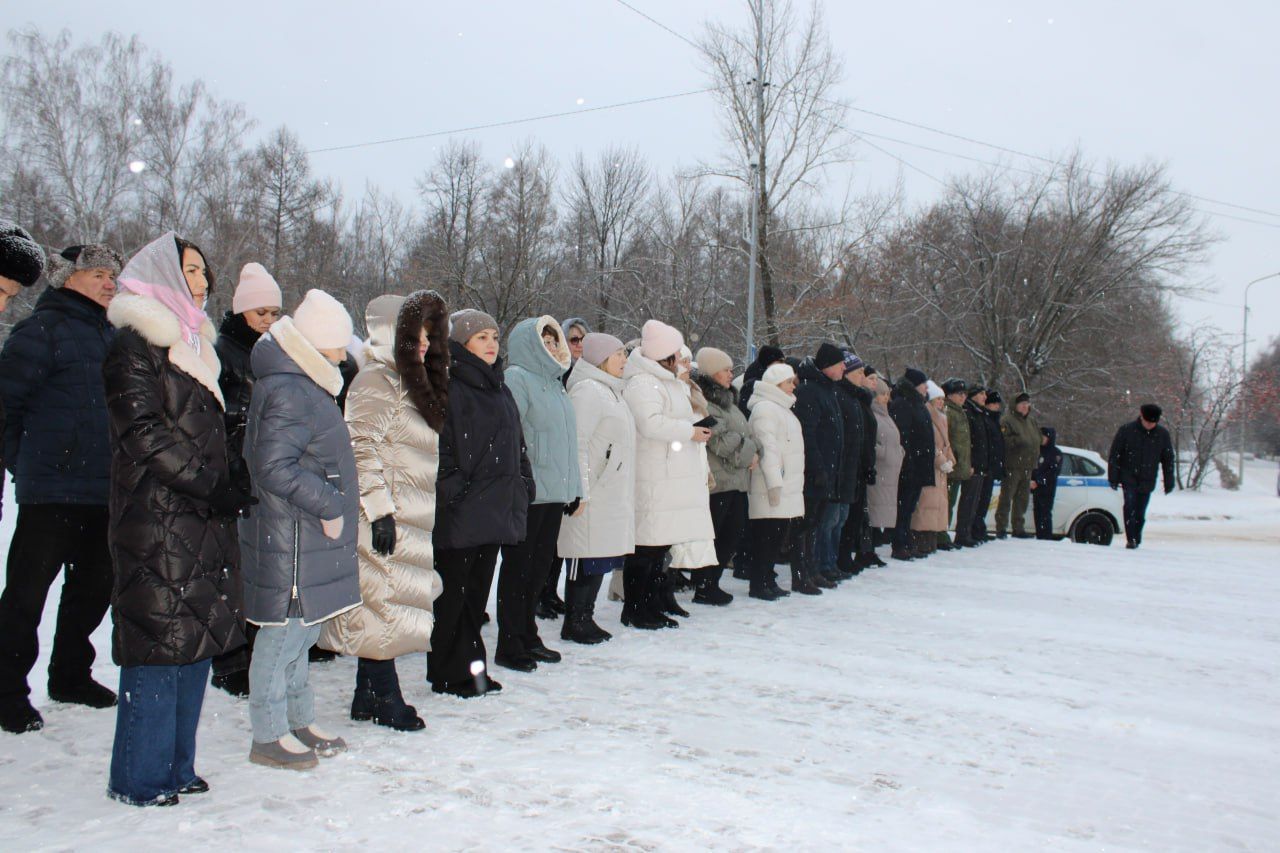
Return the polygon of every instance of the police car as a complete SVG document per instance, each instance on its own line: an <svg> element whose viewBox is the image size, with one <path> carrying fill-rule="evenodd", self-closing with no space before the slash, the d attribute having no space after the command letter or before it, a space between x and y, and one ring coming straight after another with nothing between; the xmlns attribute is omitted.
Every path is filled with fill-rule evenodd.
<svg viewBox="0 0 1280 853"><path fill-rule="evenodd" d="M1107 462L1094 451L1058 445L1064 458L1058 479L1053 514L1053 532L1056 538L1069 538L1075 542L1107 546L1122 529L1123 501L1121 493L1110 488L1107 473ZM997 480L988 517L988 528L992 527L1000 486ZM1026 532L1033 533L1035 529L1032 504L1029 500L1025 526Z"/></svg>

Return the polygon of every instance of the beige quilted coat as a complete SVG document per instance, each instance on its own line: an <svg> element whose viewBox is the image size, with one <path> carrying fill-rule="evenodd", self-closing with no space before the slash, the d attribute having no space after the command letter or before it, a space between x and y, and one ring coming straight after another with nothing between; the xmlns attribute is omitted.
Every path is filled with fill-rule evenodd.
<svg viewBox="0 0 1280 853"><path fill-rule="evenodd" d="M927 406L934 431L935 454L934 465L934 485L923 489L915 512L912 517L911 530L940 532L947 530L949 517L947 486L947 475L942 469L944 462L955 462L949 439L949 427L945 412L940 411L931 404Z"/></svg>

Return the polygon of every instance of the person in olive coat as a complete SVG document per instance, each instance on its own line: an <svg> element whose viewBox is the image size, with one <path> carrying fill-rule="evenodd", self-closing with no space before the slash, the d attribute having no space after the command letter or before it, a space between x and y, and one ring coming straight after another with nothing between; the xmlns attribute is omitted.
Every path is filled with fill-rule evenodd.
<svg viewBox="0 0 1280 853"><path fill-rule="evenodd" d="M1026 532L1025 525L1030 495L1031 474L1037 463L1041 439L1040 427L1031 413L1031 396L1024 392L1016 397L1013 413L1001 419L1001 432L1004 438L1006 475L1002 482L996 513L997 538L1004 538L1011 522L1014 538L1031 538L1033 534Z"/></svg>
<svg viewBox="0 0 1280 853"><path fill-rule="evenodd" d="M949 522L954 519L957 539L968 538L960 536L960 530L971 523L971 519L963 521L955 513L962 486L973 474L971 455L972 436L967 415L964 409L968 387L964 379L952 378L941 385L946 399L945 410L948 423L948 437L955 460L955 466L948 476L948 504ZM938 546L944 550L954 546L944 530L938 537Z"/></svg>
<svg viewBox="0 0 1280 853"><path fill-rule="evenodd" d="M501 689L501 684L487 675L486 649L479 634L500 547L521 543L526 536L529 507L537 495L534 478L526 450L518 407L504 380L498 324L488 313L466 308L450 315L450 346L449 406L441 435L436 486L437 513L433 537L436 570L441 576L444 591L434 603L435 622L427 672L434 692L470 698Z"/></svg>
<svg viewBox="0 0 1280 853"><path fill-rule="evenodd" d="M250 360L253 347L270 326L280 318L283 301L280 287L260 263L249 263L242 268L230 310L222 320L215 346L222 367L219 382L225 400L229 461L233 477L246 492L250 487L248 472L243 459L243 447L247 416L255 379ZM256 626L247 625L247 643L239 649L214 659L212 685L236 696L245 697L249 695L248 672Z"/></svg>
<svg viewBox="0 0 1280 853"><path fill-rule="evenodd" d="M209 786L194 772L195 738L212 658L244 643L241 589L234 579L239 556L234 519L255 502L233 482L227 460L226 433L213 328L202 310L212 279L200 249L169 232L139 251L123 269L107 315L117 332L103 368L112 447L109 540L115 575L112 603L114 661L122 668L108 794L130 805L173 805L180 794L205 792Z"/></svg>
<svg viewBox="0 0 1280 853"><path fill-rule="evenodd" d="M1147 506L1157 484L1157 475L1163 471L1164 494L1172 493L1175 485L1172 442L1168 430L1158 424L1162 414L1161 407L1150 402L1141 407L1138 419L1121 426L1113 439L1108 458L1108 477L1112 490L1124 488L1124 522L1128 549L1135 549L1141 544Z"/></svg>
<svg viewBox="0 0 1280 853"><path fill-rule="evenodd" d="M927 376L917 368L908 368L894 386L889 408L890 415L898 427L904 452L904 459L899 478L896 524L893 533L891 557L898 560L909 560L916 556L924 556L911 549L912 537L911 522L923 489L934 484L935 445L933 423L926 406Z"/></svg>

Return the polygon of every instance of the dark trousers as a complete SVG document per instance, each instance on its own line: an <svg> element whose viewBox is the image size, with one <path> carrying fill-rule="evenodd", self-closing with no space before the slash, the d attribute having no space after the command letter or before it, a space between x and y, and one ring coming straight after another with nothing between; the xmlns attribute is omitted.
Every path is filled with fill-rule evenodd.
<svg viewBox="0 0 1280 853"><path fill-rule="evenodd" d="M109 796L133 805L145 805L161 797L172 794L197 778L194 768L197 729L211 666L209 658L189 665L121 667L116 727L109 773Z"/></svg>
<svg viewBox="0 0 1280 853"><path fill-rule="evenodd" d="M760 518L749 520L747 526L747 553L750 587L751 591L758 592L777 585L774 569L794 522L799 519Z"/></svg>
<svg viewBox="0 0 1280 853"><path fill-rule="evenodd" d="M969 544L979 537L975 532L980 501L990 479L985 476L975 473L960 484L960 490L956 505L955 527L956 533L956 543L961 544Z"/></svg>
<svg viewBox="0 0 1280 853"><path fill-rule="evenodd" d="M742 540L747 521L748 500L747 493L740 491L727 491L710 495L710 508L715 536L715 544L718 566L722 568L728 567Z"/></svg>
<svg viewBox="0 0 1280 853"><path fill-rule="evenodd" d="M1145 492L1131 486L1123 486L1123 492L1124 502L1123 507L1124 523L1127 541L1136 544L1141 544L1146 512L1152 492Z"/></svg>
<svg viewBox="0 0 1280 853"><path fill-rule="evenodd" d="M65 565L66 571L57 617L49 670L50 681L74 682L89 678L96 653L89 637L101 622L109 606L113 582L112 564L107 541L108 508L104 506L51 504L21 504L8 557L5 589L0 596L0 701L29 695L27 677L39 656L38 628L51 584Z"/></svg>
<svg viewBox="0 0 1280 853"><path fill-rule="evenodd" d="M900 478L897 499L897 516L892 541L893 550L911 550L912 540L911 519L917 507L922 491L923 486Z"/></svg>
<svg viewBox="0 0 1280 853"><path fill-rule="evenodd" d="M841 532L837 565L842 570L851 572L855 556L873 552L872 540L865 486L859 488L858 499L851 505L848 517Z"/></svg>
<svg viewBox="0 0 1280 853"><path fill-rule="evenodd" d="M507 656L522 656L529 650L543 646L537 630L535 610L552 568L558 561L557 542L565 505L561 503L532 504L529 509L525 540L519 544L501 547L502 565L499 571L497 603L497 621L498 631L497 652Z"/></svg>
<svg viewBox="0 0 1280 853"><path fill-rule="evenodd" d="M791 525L792 547L792 570L808 578L822 569L820 539L823 534L822 522L827 515L828 501L812 498L805 496L805 515L795 520Z"/></svg>
<svg viewBox="0 0 1280 853"><path fill-rule="evenodd" d="M1032 497L1035 528L1036 539L1048 540L1053 538L1053 508L1056 492L1056 488L1036 486L1038 487L1031 491Z"/></svg>
<svg viewBox="0 0 1280 853"><path fill-rule="evenodd" d="M436 549L435 554L435 569L442 579L443 591L433 604L435 622L432 635L432 649L428 653L428 679L433 685L452 686L472 681L471 664L477 660L487 667L486 651L481 635L482 620L492 583L496 562L500 548L495 544L462 549Z"/></svg>
<svg viewBox="0 0 1280 853"><path fill-rule="evenodd" d="M972 527L974 538L980 541L986 541L988 530L986 521L994 491L995 477L989 475L984 477L982 491L975 509L974 519Z"/></svg>

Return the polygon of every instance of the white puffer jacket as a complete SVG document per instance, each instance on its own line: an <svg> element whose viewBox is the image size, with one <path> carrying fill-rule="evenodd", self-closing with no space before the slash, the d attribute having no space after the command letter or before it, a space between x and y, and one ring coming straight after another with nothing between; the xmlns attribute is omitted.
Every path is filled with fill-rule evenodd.
<svg viewBox="0 0 1280 853"><path fill-rule="evenodd" d="M576 421L579 472L585 509L581 516L564 518L561 526L557 548L560 558L594 558L623 556L633 552L635 545L636 453L636 434L634 418L622 395L626 382L580 359L575 365L567 383Z"/></svg>
<svg viewBox="0 0 1280 853"><path fill-rule="evenodd" d="M759 465L751 473L749 497L749 518L756 519L772 518L785 519L803 516L805 512L804 493L805 460L803 431L800 423L792 411L796 399L772 384L758 381L748 402L750 413L749 425L760 454ZM781 501L777 507L769 506L768 489L781 486L782 490Z"/></svg>
<svg viewBox="0 0 1280 853"><path fill-rule="evenodd" d="M656 362L643 356L638 347L629 357L624 374L626 382L624 397L635 419L637 435L636 476L636 541L638 545L663 546L714 538L706 468L701 445L692 442L694 415L686 384Z"/></svg>

